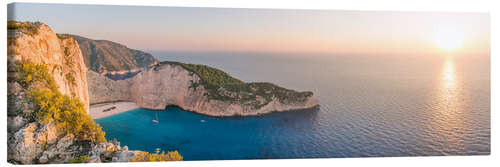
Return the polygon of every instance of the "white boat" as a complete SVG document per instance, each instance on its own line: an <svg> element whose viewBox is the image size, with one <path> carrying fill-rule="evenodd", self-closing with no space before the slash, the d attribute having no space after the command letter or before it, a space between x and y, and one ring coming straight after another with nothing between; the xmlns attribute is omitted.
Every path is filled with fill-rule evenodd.
<svg viewBox="0 0 500 167"><path fill-rule="evenodd" d="M203 122L207 122L204 120L200 120L200 122L205 123Z"/></svg>
<svg viewBox="0 0 500 167"><path fill-rule="evenodd" d="M159 123L158 114L158 112L156 112L156 119L152 120L152 122L157 123Z"/></svg>

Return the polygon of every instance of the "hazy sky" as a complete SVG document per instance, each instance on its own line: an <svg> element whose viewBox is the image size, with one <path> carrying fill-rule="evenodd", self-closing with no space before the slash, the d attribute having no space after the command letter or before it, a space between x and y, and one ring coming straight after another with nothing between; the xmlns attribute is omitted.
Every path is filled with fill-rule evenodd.
<svg viewBox="0 0 500 167"><path fill-rule="evenodd" d="M421 54L455 52L460 53L489 53L490 37L490 27L489 14L485 13L388 12L304 10L243 9L209 8L163 7L115 6L91 5L64 5L19 3L9 6L9 20L32 21L40 21L45 23L58 33L67 33L81 35L89 38L109 40L124 44L131 48L148 50L225 51L286 52L316 52L339 53L389 54ZM436 44L436 40L443 40L448 43L452 40L461 40L460 47L447 52ZM446 37L447 32L453 32L453 37Z"/></svg>

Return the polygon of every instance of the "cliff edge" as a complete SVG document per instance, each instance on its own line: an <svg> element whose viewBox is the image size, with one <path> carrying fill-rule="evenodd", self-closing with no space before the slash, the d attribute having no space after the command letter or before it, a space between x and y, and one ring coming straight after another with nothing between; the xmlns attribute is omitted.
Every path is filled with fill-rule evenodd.
<svg viewBox="0 0 500 167"><path fill-rule="evenodd" d="M131 49L124 45L115 42L104 40L95 40L76 35L67 35L74 38L78 43L80 47L85 63L89 69L99 73L103 73L117 71L129 71L138 70L149 67L157 63L157 60L150 54L139 50Z"/></svg>
<svg viewBox="0 0 500 167"><path fill-rule="evenodd" d="M7 161L14 164L60 163L77 162L117 162L128 161L140 152L121 148L118 141L106 142L100 126L96 124L87 112L89 105L87 78L87 69L84 63L82 54L76 41L71 36L55 34L46 24L38 22L25 22L9 21L8 25L7 82L8 89L7 114Z"/></svg>
<svg viewBox="0 0 500 167"><path fill-rule="evenodd" d="M280 112L313 108L319 106L319 102L310 91L300 92L288 89L269 83L264 82L260 83L246 83L232 77L223 71L203 65L187 64L176 62L162 62L139 73L134 77L124 80L111 80L102 75L90 71L88 76L90 100L91 104L119 101L128 101L135 102L139 107L156 110L162 110L169 106L177 106L185 110L211 116L243 116L256 115L274 112Z"/></svg>
<svg viewBox="0 0 500 167"><path fill-rule="evenodd" d="M68 36L56 35L50 28L50 27L42 23L37 22L35 23L17 23L20 27L11 27L8 31L8 66L10 70L13 70L16 65L24 63L42 64L50 70L50 74L54 79L59 91L64 94L74 97L78 97L84 104L85 108L88 109L89 103L86 77L87 69L83 61L83 57L78 44L74 39ZM10 22L12 26L15 22Z"/></svg>

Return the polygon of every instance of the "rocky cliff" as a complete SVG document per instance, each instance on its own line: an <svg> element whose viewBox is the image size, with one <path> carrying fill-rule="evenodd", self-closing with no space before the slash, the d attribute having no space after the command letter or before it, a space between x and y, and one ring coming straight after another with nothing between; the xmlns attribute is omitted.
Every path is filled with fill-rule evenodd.
<svg viewBox="0 0 500 167"><path fill-rule="evenodd" d="M283 88L270 83L245 83L220 70L206 66L173 62L154 63L132 77L125 80L113 80L86 68L81 49L72 36L56 34L45 24L37 22L22 22L8 21L8 79L7 133L8 143L8 161L17 164L50 163L66 163L71 161L98 162L127 162L141 151L130 151L119 146L119 142L106 142L102 130L86 112L90 104L118 101L132 101L144 108L161 110L170 105L175 105L187 110L213 116L254 115L278 111L300 110L320 105L312 92L299 92ZM141 57L134 54L130 54L134 58Z"/></svg>
<svg viewBox="0 0 500 167"><path fill-rule="evenodd" d="M104 40L95 40L75 35L71 35L78 43L82 52L84 59L85 63L89 69L95 71L99 73L103 73L111 71L116 71L137 70L142 68L146 68L157 63L157 60L150 54L142 51L131 49L121 44L110 41Z"/></svg>
<svg viewBox="0 0 500 167"><path fill-rule="evenodd" d="M156 110L162 110L171 105L178 106L184 109L202 114L213 116L256 115L265 113L305 109L317 107L319 104L318 100L314 97L312 92L299 92L283 88L270 83L244 83L219 70L207 66L186 64L175 62L163 62L139 73L135 76L126 80L113 81L101 75L94 73L88 76L89 84L90 100L92 104L115 101L131 101L136 103L139 107ZM200 76L204 74L218 74L215 76ZM229 83L226 85L216 85L213 83ZM93 84L105 85L94 88ZM214 81L210 82L214 77L219 79ZM205 71L197 71L197 69L205 69ZM115 90L122 90L117 94Z"/></svg>
<svg viewBox="0 0 500 167"><path fill-rule="evenodd" d="M50 72L60 92L73 97L78 97L84 104L87 109L89 104L86 76L87 68L83 62L83 58L79 46L75 40L67 36L60 36L55 34L47 25L40 23L30 23L30 25L24 28L12 29L8 30L8 58L9 68L12 69L16 64L27 63L42 64L52 71Z"/></svg>
<svg viewBox="0 0 500 167"><path fill-rule="evenodd" d="M85 111L89 105L87 78L87 69L83 61L83 57L76 41L69 36L55 34L47 25L37 22L24 22L8 21L8 68L7 79L8 83L7 130L7 138L8 162L18 164L49 163L66 163L78 157L89 157L87 162L126 161L135 155L134 152L121 149L118 142L106 142L90 140L94 132L102 132ZM76 125L74 129L67 129L72 125Z"/></svg>
<svg viewBox="0 0 500 167"><path fill-rule="evenodd" d="M109 102L124 101L133 101L130 91L131 84L130 80L112 80L109 78L90 70L87 72L87 76L89 95L89 99L92 104L96 104Z"/></svg>

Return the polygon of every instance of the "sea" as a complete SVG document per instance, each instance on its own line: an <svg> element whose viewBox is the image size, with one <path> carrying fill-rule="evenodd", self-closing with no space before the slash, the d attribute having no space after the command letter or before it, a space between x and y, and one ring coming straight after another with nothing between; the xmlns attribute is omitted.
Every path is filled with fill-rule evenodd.
<svg viewBox="0 0 500 167"><path fill-rule="evenodd" d="M161 111L138 109L95 120L102 126L108 140L116 139L131 150L141 150L153 152L158 148L164 151L178 151L187 160L285 159L308 158L379 157L468 155L490 155L490 55L454 55L450 53L442 55L378 55L278 53L210 52L180 52L150 51L159 61L177 61L187 63L203 64L220 69L235 77L247 82L271 82L284 87L301 91L312 91L320 102L320 108L247 117L212 117L185 111L177 107L169 107ZM151 121L158 119L159 123Z"/></svg>

